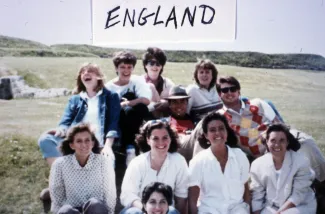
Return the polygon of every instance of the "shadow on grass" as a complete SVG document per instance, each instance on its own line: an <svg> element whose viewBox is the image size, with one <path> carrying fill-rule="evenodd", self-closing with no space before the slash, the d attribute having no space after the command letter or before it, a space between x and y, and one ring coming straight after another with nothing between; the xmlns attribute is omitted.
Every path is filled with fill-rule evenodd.
<svg viewBox="0 0 325 214"><path fill-rule="evenodd" d="M42 157L35 139L34 139L19 135L12 135L9 134L0 136L0 149L1 153L0 160L1 165L0 170L0 183L1 187L0 190L0 213L42 213L42 208L39 198L39 194L43 188L45 188L48 184L49 169Z"/></svg>

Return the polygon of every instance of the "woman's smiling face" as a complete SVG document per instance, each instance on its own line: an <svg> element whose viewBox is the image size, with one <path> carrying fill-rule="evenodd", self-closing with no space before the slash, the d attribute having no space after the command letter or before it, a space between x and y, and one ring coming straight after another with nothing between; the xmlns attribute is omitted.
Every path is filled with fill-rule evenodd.
<svg viewBox="0 0 325 214"><path fill-rule="evenodd" d="M267 141L267 146L272 155L272 156L282 158L284 157L287 150L288 142L287 138L284 132L280 131L274 131L269 134L269 137Z"/></svg>
<svg viewBox="0 0 325 214"><path fill-rule="evenodd" d="M152 130L151 134L149 138L147 138L147 141L151 148L151 151L156 153L163 154L167 154L168 151L170 146L171 140L168 132L165 127L160 129L156 129Z"/></svg>

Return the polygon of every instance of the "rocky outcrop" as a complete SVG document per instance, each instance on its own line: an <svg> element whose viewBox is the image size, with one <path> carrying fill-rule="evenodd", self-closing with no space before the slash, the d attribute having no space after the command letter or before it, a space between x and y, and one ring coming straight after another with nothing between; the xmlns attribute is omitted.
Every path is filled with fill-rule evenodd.
<svg viewBox="0 0 325 214"><path fill-rule="evenodd" d="M71 94L71 90L70 90L66 88L58 88L44 89L34 88L27 85L24 80L23 77L19 76L7 76L0 78L0 99L26 98L46 98L62 96L67 96Z"/></svg>

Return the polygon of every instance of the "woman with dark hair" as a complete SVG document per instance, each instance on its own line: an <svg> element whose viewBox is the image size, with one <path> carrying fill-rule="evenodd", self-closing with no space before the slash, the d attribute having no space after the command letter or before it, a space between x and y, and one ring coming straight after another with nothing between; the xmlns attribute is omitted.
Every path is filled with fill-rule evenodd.
<svg viewBox="0 0 325 214"><path fill-rule="evenodd" d="M189 195L189 213L194 214L200 213L227 214L250 214L249 201L250 203L248 186L249 172L249 162L245 154L237 146L237 138L234 132L230 127L225 117L217 113L212 113L203 118L202 124L203 134L199 140L202 147L207 148L196 155L190 162L189 170L190 174Z"/></svg>
<svg viewBox="0 0 325 214"><path fill-rule="evenodd" d="M305 213L316 214L316 200L311 185L314 179L315 175L310 166L308 159L300 153L297 153L300 147L300 143L294 137L286 126L282 124L270 125L266 133L266 144L268 153L254 160L251 167L251 182L250 187L252 194L252 210L254 214L270 214L274 213L279 214L296 214Z"/></svg>
<svg viewBox="0 0 325 214"><path fill-rule="evenodd" d="M144 189L149 183L156 181L161 182L167 185L170 185L174 193L175 208L170 208L168 213L186 213L186 205L188 189L188 168L184 157L177 153L178 145L178 139L177 135L170 127L168 123L160 120L155 120L153 121L148 121L142 128L139 135L137 135L136 141L140 149L143 153L132 160L125 173L121 189L121 204L125 206L125 209L120 213L124 214L137 213L142 213L143 204L141 202L141 196Z"/></svg>
<svg viewBox="0 0 325 214"><path fill-rule="evenodd" d="M142 194L142 199L141 199L143 206L143 212L146 214L155 214L158 212L161 214L167 214L169 209L169 206L171 206L173 202L173 195L172 188L168 185L166 185L160 182L153 182L145 187Z"/></svg>
<svg viewBox="0 0 325 214"><path fill-rule="evenodd" d="M99 154L101 149L98 141L94 134L90 131L90 127L85 124L80 124L69 129L66 137L62 142L60 147L63 156L56 159L52 165L50 175L50 192L52 201L51 212L61 214L72 213L90 213L88 214L114 213L116 201L115 173L113 168L113 164L111 159Z"/></svg>
<svg viewBox="0 0 325 214"><path fill-rule="evenodd" d="M144 54L142 60L144 69L146 74L143 76L145 80L150 86L153 95L149 107L149 109L157 119L163 116L167 116L166 111L167 113L168 107L168 102L164 99L168 97L170 89L174 86L174 83L168 78L162 76L163 71L167 58L163 50L159 48L155 47L149 47Z"/></svg>
<svg viewBox="0 0 325 214"><path fill-rule="evenodd" d="M188 103L187 113L191 116L194 122L200 121L207 113L218 110L222 107L222 102L217 92L216 87L216 82L218 73L217 69L213 63L209 59L205 59L200 61L195 65L194 77L196 84L192 84L188 86L186 90L188 95L191 96Z"/></svg>

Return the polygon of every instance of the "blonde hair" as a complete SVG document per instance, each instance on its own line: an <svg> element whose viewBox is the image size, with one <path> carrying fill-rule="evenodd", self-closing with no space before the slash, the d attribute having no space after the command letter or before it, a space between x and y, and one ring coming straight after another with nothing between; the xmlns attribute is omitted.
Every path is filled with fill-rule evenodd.
<svg viewBox="0 0 325 214"><path fill-rule="evenodd" d="M81 79L81 74L85 71L93 70L98 76L98 81L95 90L97 92L103 88L104 88L104 80L105 78L98 65L97 64L89 63L84 63L81 67L79 71L78 76L76 80L76 86L73 92L73 94L78 94L83 91L86 91L86 88L83 83Z"/></svg>

